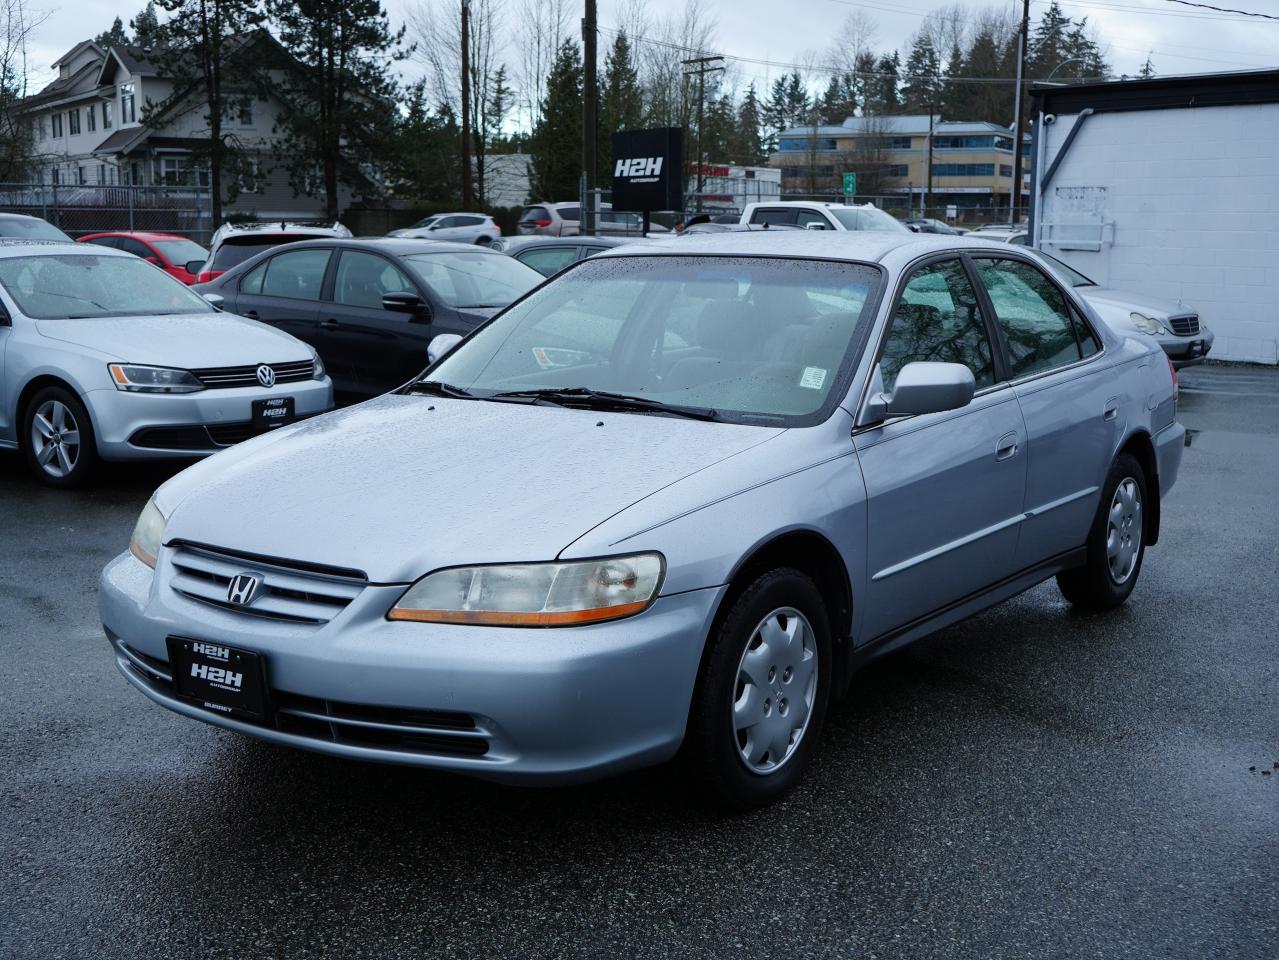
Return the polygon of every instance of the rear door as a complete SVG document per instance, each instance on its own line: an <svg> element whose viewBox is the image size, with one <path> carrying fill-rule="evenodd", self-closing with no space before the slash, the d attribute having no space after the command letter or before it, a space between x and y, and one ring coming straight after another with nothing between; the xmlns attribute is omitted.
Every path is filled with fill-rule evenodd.
<svg viewBox="0 0 1279 960"><path fill-rule="evenodd" d="M344 248L339 251L329 295L320 306L319 323L326 351L349 366L352 378L342 391L364 397L378 396L402 384L427 366L427 345L436 328L432 322L403 313L388 311L382 305L383 294L395 292L408 292L422 296L423 292L391 258L370 251Z"/></svg>
<svg viewBox="0 0 1279 960"><path fill-rule="evenodd" d="M1028 471L1025 521L1018 549L1020 566L1028 566L1084 544L1094 516L1111 455L1122 429L1120 390L1112 380L1109 360L1100 353L1100 341L1057 284L1040 267L1016 257L973 257L1007 350L1010 377L1026 422Z"/></svg>
<svg viewBox="0 0 1279 960"><path fill-rule="evenodd" d="M312 345L320 354L336 385L343 372L340 357L331 355L326 349L323 333L317 326L319 302L332 252L328 247L285 250L268 258L240 278L235 305L236 314L270 324ZM272 358L262 357L261 361L268 362Z"/></svg>
<svg viewBox="0 0 1279 960"><path fill-rule="evenodd" d="M797 220L797 209L787 207L757 207L752 213L749 223L757 225L767 223L771 225L794 225Z"/></svg>

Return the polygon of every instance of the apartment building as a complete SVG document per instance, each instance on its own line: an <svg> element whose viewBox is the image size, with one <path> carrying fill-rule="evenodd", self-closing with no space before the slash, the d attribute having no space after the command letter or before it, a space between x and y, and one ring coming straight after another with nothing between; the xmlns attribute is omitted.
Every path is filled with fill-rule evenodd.
<svg viewBox="0 0 1279 960"><path fill-rule="evenodd" d="M916 205L925 193L929 207L952 205L962 209L1008 207L1014 173L1013 133L1009 128L982 121L950 121L927 115L870 117L847 117L841 124L799 126L782 131L769 163L781 169L783 193L840 192L843 172L857 172L859 197L901 197L905 207L907 194L915 197ZM1023 181L1018 206L1028 203L1030 139L1027 134L1023 144Z"/></svg>

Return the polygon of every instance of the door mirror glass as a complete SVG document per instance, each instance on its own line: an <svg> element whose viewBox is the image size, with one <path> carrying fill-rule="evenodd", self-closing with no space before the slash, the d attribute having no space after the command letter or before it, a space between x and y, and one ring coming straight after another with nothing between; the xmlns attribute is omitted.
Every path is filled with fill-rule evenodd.
<svg viewBox="0 0 1279 960"><path fill-rule="evenodd" d="M184 265L184 269L189 273L193 275L198 275L201 271L205 262L204 260L191 260Z"/></svg>
<svg viewBox="0 0 1279 960"><path fill-rule="evenodd" d="M433 364L453 349L462 339L460 335L454 334L441 334L434 337L428 345L428 362Z"/></svg>
<svg viewBox="0 0 1279 960"><path fill-rule="evenodd" d="M222 295L215 293L207 293L202 295L206 301L216 309L221 310L223 307L225 300Z"/></svg>
<svg viewBox="0 0 1279 960"><path fill-rule="evenodd" d="M975 381L972 371L964 364L944 362L921 361L908 363L898 371L894 388L891 393L880 393L868 399L867 418L873 423L892 416L921 415L959 409L971 403L975 389Z"/></svg>

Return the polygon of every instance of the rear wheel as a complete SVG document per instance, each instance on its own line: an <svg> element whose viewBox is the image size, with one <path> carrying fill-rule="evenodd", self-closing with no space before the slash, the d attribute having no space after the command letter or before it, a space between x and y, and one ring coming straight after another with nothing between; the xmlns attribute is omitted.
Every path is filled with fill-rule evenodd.
<svg viewBox="0 0 1279 960"><path fill-rule="evenodd" d="M1085 608L1101 610L1112 609L1123 604L1134 589L1144 557L1144 512L1146 500L1146 478L1138 461L1129 454L1121 454L1112 465L1102 489L1102 498L1087 544L1087 558L1085 566L1058 574L1057 581L1061 592L1070 603Z"/></svg>
<svg viewBox="0 0 1279 960"><path fill-rule="evenodd" d="M825 717L831 678L831 639L827 613L814 581L798 570L783 567L756 578L737 598L710 641L697 686L682 757L692 778L704 795L716 805L743 810L772 803L800 780Z"/></svg>
<svg viewBox="0 0 1279 960"><path fill-rule="evenodd" d="M27 405L22 424L23 447L30 469L39 480L52 486L73 487L83 483L96 466L98 459L92 425L87 412L77 396L64 387L50 386L39 391Z"/></svg>

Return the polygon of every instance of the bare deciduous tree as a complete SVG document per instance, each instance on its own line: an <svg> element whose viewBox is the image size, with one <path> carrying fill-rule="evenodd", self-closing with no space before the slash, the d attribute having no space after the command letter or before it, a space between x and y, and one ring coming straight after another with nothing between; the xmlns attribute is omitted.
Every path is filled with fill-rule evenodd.
<svg viewBox="0 0 1279 960"><path fill-rule="evenodd" d="M30 14L23 0L0 0L0 182L25 179L32 174L35 160L33 153L35 139L31 123L25 112L25 100L28 94L27 46L32 33L47 19L48 14Z"/></svg>
<svg viewBox="0 0 1279 960"><path fill-rule="evenodd" d="M569 0L518 0L515 16L518 27L514 34L514 44L519 53L516 79L522 126L529 131L535 129L541 119L542 104L546 95L546 81L559 48L569 29L571 8Z"/></svg>

